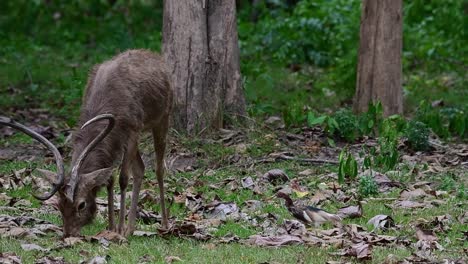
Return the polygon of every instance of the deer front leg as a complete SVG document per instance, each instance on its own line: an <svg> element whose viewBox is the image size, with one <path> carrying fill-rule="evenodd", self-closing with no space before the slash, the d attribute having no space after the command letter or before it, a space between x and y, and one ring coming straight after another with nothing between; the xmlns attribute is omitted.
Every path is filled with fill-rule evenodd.
<svg viewBox="0 0 468 264"><path fill-rule="evenodd" d="M126 203L125 201L126 189L128 185L128 175L129 163L128 159L125 153L124 157L119 177L120 195L120 205L118 230L117 230L121 235L124 230L125 219L126 213Z"/></svg>
<svg viewBox="0 0 468 264"><path fill-rule="evenodd" d="M137 208L138 208L139 194L141 186L142 181L144 177L144 173L145 167L139 152L137 150L136 156L132 163L133 188L132 193L132 197L131 204L128 217L128 224L125 233L126 237L134 233L135 227Z"/></svg>
<svg viewBox="0 0 468 264"><path fill-rule="evenodd" d="M108 229L112 231L115 231L115 225L114 206L114 193L113 189L114 183L114 179L111 175L111 177L107 186L108 198L108 215L109 225Z"/></svg>

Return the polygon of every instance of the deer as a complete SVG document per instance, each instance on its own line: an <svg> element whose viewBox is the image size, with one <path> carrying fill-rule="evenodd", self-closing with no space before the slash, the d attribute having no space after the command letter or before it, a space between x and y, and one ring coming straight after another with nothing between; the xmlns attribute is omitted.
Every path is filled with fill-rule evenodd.
<svg viewBox="0 0 468 264"><path fill-rule="evenodd" d="M72 135L71 171L66 173L62 156L56 147L46 138L25 126L7 117L0 117L0 125L8 126L27 134L47 147L55 157L57 172L40 169L36 170L52 184L51 191L41 195L33 194L38 200L48 200L58 193L58 208L62 216L64 237L79 236L82 228L93 221L97 210L96 200L97 192L106 185L107 190L109 229L125 236L134 234L139 194L144 175L145 169L138 147L139 139L142 133L146 131L152 132L155 155L155 168L158 186L162 218L161 223L163 229L168 229L168 212L165 204L164 183L164 157L173 97L170 79L165 61L159 54L140 49L141 50L129 50L93 67L89 74L81 105L78 127ZM114 212L114 182L113 171L119 167L120 204L119 223L116 227ZM134 179L127 225L125 224L126 212L126 192L130 175Z"/></svg>

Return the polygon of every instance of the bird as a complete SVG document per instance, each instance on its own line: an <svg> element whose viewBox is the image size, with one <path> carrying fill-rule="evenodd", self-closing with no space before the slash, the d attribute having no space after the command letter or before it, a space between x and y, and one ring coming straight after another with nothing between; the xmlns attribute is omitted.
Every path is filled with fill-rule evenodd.
<svg viewBox="0 0 468 264"><path fill-rule="evenodd" d="M294 217L302 222L307 225L317 227L323 223L328 222L328 221L332 222L336 225L340 225L342 220L338 215L332 214L325 211L321 209L310 206L295 206L293 200L289 196L289 195L283 192L278 192L276 196L285 200L285 204L288 210Z"/></svg>

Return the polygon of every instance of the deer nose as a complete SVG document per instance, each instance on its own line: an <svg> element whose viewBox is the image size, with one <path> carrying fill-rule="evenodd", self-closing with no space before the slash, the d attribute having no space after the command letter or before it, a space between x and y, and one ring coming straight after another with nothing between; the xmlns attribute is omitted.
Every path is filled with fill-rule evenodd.
<svg viewBox="0 0 468 264"><path fill-rule="evenodd" d="M76 237L80 235L80 230L77 228L64 228L63 231L63 238L72 237Z"/></svg>

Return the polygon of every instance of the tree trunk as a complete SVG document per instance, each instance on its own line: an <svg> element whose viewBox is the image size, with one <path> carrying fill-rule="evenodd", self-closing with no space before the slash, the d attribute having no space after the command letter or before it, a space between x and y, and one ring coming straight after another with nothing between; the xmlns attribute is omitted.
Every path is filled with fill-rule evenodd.
<svg viewBox="0 0 468 264"><path fill-rule="evenodd" d="M402 77L402 66L401 62L402 52L402 29L403 25L402 12L402 0L364 0L362 7L360 33L360 45L359 50L356 91L354 101L354 108L356 112L363 112L367 111L369 103L379 101L382 103L385 116L396 114L400 114L403 112Z"/></svg>
<svg viewBox="0 0 468 264"><path fill-rule="evenodd" d="M175 93L175 101L173 118L176 129L193 133L209 128L221 128L223 124L223 117L225 113L241 115L245 115L245 102L242 87L239 60L239 51L237 38L236 9L234 0L185 0L181 1L171 0L165 0L164 5L163 38L163 53L171 71L173 88Z"/></svg>

